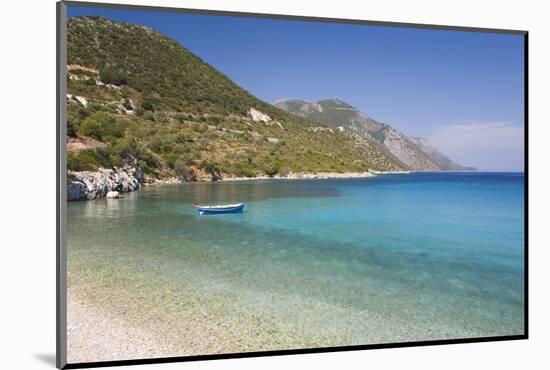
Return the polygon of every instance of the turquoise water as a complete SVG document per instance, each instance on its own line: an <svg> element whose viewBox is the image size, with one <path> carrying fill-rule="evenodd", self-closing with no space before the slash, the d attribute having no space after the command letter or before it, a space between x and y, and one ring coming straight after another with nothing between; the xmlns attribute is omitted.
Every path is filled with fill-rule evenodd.
<svg viewBox="0 0 550 370"><path fill-rule="evenodd" d="M163 185L128 194L121 199L70 203L68 209L69 293L124 312L139 312L135 316L152 327L158 325L166 336L217 322L211 336L204 336L195 353L325 346L522 334L524 330L524 236L523 173L433 174L380 175L364 179L307 180L261 180L234 182ZM205 203L247 202L244 214L198 216L193 208L195 199ZM237 336L243 343L227 345L219 343ZM177 305L194 294L193 303ZM162 315L175 318L166 326ZM171 292L159 296L158 290Z"/></svg>

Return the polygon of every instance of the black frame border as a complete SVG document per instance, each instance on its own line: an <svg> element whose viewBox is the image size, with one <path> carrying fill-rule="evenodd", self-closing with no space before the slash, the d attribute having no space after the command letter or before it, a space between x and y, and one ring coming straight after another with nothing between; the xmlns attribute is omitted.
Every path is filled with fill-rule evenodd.
<svg viewBox="0 0 550 370"><path fill-rule="evenodd" d="M377 21L277 14L273 14L155 6L76 1L58 1L56 9L57 28L56 37L57 53L56 74L57 78L56 95L57 144L56 161L57 182L56 187L56 226L57 230L56 277L56 366L60 369L72 369L152 364L273 356L322 353L376 349L399 348L519 340L529 339L529 260L528 250L529 230L528 226L529 212L528 140L529 82L528 63L529 59L528 36L529 32L525 30L499 29L490 28ZM76 363L66 363L66 263L66 191L66 153L64 149L66 140L66 108L65 104L66 84L66 6L73 6L148 11L256 18L275 19L391 27L507 34L523 36L524 42L524 255L524 333L518 335L448 339L423 341L386 343L345 346L265 351L152 358Z"/></svg>

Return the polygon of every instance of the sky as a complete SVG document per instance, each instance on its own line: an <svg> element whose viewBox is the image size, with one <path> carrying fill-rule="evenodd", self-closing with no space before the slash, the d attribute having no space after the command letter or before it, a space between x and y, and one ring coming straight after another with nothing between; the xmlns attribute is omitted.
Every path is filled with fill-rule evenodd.
<svg viewBox="0 0 550 370"><path fill-rule="evenodd" d="M259 98L270 103L282 98L295 98L312 101L330 98L337 98L351 104L373 119L390 125L410 136L427 137L436 148L458 163L491 171L523 171L524 113L524 60L523 37L519 35L329 23L129 10L69 7L67 15L100 15L110 19L149 26L173 39Z"/></svg>

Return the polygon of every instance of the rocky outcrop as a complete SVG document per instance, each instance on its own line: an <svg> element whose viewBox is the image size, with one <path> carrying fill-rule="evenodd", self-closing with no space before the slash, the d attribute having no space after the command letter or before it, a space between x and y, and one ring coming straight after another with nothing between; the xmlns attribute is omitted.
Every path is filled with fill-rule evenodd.
<svg viewBox="0 0 550 370"><path fill-rule="evenodd" d="M249 117L255 122L263 122L267 124L272 121L272 118L268 115L260 111L253 108L250 108L247 113L248 117Z"/></svg>
<svg viewBox="0 0 550 370"><path fill-rule="evenodd" d="M67 179L67 201L89 200L104 197L110 192L119 192L117 193L131 192L140 189L144 183L143 173L138 169L133 167L122 167L124 168L103 169L96 172L84 171L75 172L69 171Z"/></svg>
<svg viewBox="0 0 550 370"><path fill-rule="evenodd" d="M76 102L79 103L85 107L87 107L88 103L87 99L85 97L69 94L67 94L67 97L68 101L72 101L71 100Z"/></svg>

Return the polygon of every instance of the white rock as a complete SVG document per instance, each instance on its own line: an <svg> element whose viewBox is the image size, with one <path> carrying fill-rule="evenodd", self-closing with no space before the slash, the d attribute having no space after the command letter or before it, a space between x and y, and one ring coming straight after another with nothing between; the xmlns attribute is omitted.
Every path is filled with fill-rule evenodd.
<svg viewBox="0 0 550 370"><path fill-rule="evenodd" d="M86 98L83 98L85 97L69 94L67 94L67 97L70 101L71 99L81 104L85 107L86 107L88 103Z"/></svg>
<svg viewBox="0 0 550 370"><path fill-rule="evenodd" d="M268 123L273 120L272 119L272 118L266 114L260 111L253 108L250 108L248 112L247 112L249 117L254 121L257 122L263 122L267 124Z"/></svg>
<svg viewBox="0 0 550 370"><path fill-rule="evenodd" d="M313 102L313 103L306 104L300 108L300 112L301 111L305 113L316 112L324 112L324 108L319 104L317 102Z"/></svg>
<svg viewBox="0 0 550 370"><path fill-rule="evenodd" d="M117 191L109 191L108 193L107 191L106 198L109 199L115 199L120 197L120 193Z"/></svg>

